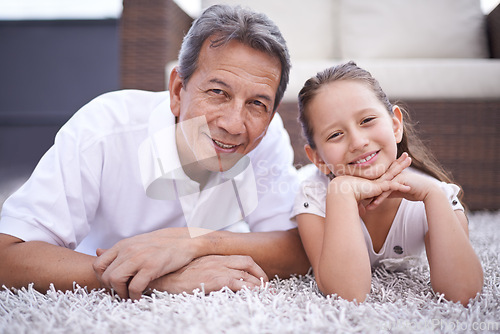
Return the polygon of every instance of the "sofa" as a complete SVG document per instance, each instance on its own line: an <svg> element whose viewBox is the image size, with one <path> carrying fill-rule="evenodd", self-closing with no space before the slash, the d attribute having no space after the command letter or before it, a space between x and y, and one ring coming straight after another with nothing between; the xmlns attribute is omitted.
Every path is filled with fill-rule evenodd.
<svg viewBox="0 0 500 334"><path fill-rule="evenodd" d="M500 133L497 129L500 124L500 5L487 15L482 12L479 0L289 0L285 2L268 0L201 0L203 9L215 3L239 4L265 13L278 24L289 46L292 63L289 87L278 110L290 135L295 154L295 162L297 169L309 162L303 150L304 141L297 120L296 97L305 80L324 68L352 59L371 72L379 81L391 100L407 109L423 140L464 189L464 201L471 210L500 209L500 155ZM167 73L175 64L175 60L166 66Z"/></svg>

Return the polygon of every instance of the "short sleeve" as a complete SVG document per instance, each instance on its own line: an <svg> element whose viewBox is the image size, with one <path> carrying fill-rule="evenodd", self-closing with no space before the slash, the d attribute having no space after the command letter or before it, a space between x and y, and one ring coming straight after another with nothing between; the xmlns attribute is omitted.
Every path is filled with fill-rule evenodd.
<svg viewBox="0 0 500 334"><path fill-rule="evenodd" d="M451 205L453 210L458 210L465 211L463 206L458 197L458 193L459 194L461 189L457 185L449 183L444 182L440 182L440 187L445 193Z"/></svg>
<svg viewBox="0 0 500 334"><path fill-rule="evenodd" d="M326 200L327 190L329 179L318 171L312 175L301 183L296 197L294 202L294 206L291 214L291 218L294 219L297 215L305 213L314 214L325 218L326 210Z"/></svg>
<svg viewBox="0 0 500 334"><path fill-rule="evenodd" d="M78 122L71 120L61 128L56 136L54 144L42 157L31 176L24 185L6 200L2 209L0 221L0 232L14 236L26 241L38 240L72 249L76 248L90 230L89 220L93 217L98 204L99 190L97 171L102 163L99 153L93 154L99 162L89 163L92 150L86 150L82 149L83 142L78 134L81 128L77 126ZM92 102L91 107L96 104Z"/></svg>

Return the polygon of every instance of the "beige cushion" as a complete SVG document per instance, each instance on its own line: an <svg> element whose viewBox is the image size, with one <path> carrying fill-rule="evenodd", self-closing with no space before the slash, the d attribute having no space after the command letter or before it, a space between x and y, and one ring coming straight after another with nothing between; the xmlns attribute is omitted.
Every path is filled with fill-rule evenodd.
<svg viewBox="0 0 500 334"><path fill-rule="evenodd" d="M341 53L343 58L351 59L370 58L483 58L488 56L485 28L485 20L480 7L480 0L340 0Z"/></svg>
<svg viewBox="0 0 500 334"><path fill-rule="evenodd" d="M259 0L202 0L202 8L204 9L214 4L221 3L233 5L237 4L243 7L248 7L256 11L264 13L277 24L287 42L292 60L313 59L323 59L338 58L339 52L335 49L339 46L338 37L338 16L336 11L338 0L291 0L281 1Z"/></svg>
<svg viewBox="0 0 500 334"><path fill-rule="evenodd" d="M382 88L391 100L428 100L451 99L500 99L500 59L390 59L386 60L380 59L365 59L357 62L358 65L370 71L373 76L378 80ZM290 82L284 97L284 101L297 102L297 95L306 80L318 72L341 62L339 59L330 61L303 62L299 61L295 63L291 73Z"/></svg>

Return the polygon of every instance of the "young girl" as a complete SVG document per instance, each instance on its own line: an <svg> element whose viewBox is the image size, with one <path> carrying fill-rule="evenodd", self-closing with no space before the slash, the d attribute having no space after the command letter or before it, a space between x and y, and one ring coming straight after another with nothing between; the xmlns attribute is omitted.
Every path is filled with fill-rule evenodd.
<svg viewBox="0 0 500 334"><path fill-rule="evenodd" d="M293 215L296 219L303 244L312 266L319 289L326 294L336 294L348 300L364 301L371 289L371 268L386 262L405 264L409 258L418 256L425 247L430 268L431 283L434 290L444 294L447 299L465 304L481 290L483 283L482 267L468 239L468 224L464 209L457 196L460 190L434 160L418 139L398 106L391 104L379 84L368 72L350 62L323 71L307 81L299 94L299 117L308 143L304 146L308 157L319 170L303 183L295 204Z"/></svg>

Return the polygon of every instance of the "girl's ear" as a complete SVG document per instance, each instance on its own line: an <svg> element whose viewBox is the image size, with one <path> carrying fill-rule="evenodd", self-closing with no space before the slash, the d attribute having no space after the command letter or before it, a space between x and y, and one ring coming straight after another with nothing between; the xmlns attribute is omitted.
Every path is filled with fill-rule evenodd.
<svg viewBox="0 0 500 334"><path fill-rule="evenodd" d="M315 149L313 149L310 145L306 144L304 148L309 159L312 163L316 165L316 166L320 171L326 175L329 175L331 172L327 165L321 158Z"/></svg>
<svg viewBox="0 0 500 334"><path fill-rule="evenodd" d="M170 105L171 110L174 116L178 117L180 113L180 103L181 99L180 95L183 87L183 81L178 72L178 68L176 66L172 71L170 75L169 83Z"/></svg>
<svg viewBox="0 0 500 334"><path fill-rule="evenodd" d="M393 115L392 119L393 121L393 125L394 135L397 143L400 143L402 139L403 135L403 115L401 110L398 105L394 105L392 109L393 111Z"/></svg>

